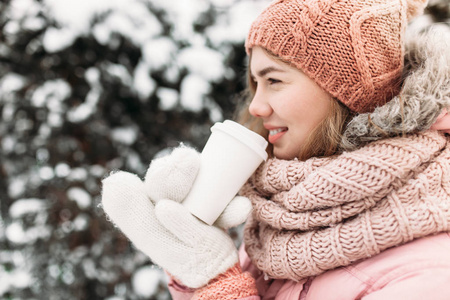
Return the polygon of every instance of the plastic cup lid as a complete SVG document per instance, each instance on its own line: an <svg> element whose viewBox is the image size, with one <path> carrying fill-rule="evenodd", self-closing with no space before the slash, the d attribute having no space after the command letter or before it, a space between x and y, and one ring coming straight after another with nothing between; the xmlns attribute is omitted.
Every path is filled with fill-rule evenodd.
<svg viewBox="0 0 450 300"><path fill-rule="evenodd" d="M268 156L265 150L269 144L263 137L247 128L233 121L229 120L225 120L223 123L217 122L211 127L211 131L219 130L228 134L234 137L256 152L260 156L266 161Z"/></svg>

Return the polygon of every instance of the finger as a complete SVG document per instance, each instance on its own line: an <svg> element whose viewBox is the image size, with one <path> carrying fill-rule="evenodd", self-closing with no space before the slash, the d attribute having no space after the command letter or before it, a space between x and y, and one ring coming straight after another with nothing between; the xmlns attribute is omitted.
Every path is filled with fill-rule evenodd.
<svg viewBox="0 0 450 300"><path fill-rule="evenodd" d="M245 222L252 210L252 206L251 202L248 198L241 196L237 196L230 202L213 225L224 229L228 229L239 225Z"/></svg>
<svg viewBox="0 0 450 300"><path fill-rule="evenodd" d="M177 148L169 155L152 161L145 178L145 188L148 195L152 200L156 202L162 199L169 199L180 203L186 196L191 188L196 177L200 166L200 154L194 149L182 146Z"/></svg>

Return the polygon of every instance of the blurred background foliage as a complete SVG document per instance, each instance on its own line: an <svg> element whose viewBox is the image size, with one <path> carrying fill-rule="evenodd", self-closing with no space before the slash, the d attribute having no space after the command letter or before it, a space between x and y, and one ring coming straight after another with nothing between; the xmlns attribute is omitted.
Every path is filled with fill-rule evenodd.
<svg viewBox="0 0 450 300"><path fill-rule="evenodd" d="M246 56L243 45L250 22L269 1L243 0L146 0L95 0L2 0L0 6L0 299L169 299L164 272L153 266L147 257L134 249L127 239L108 221L100 206L101 180L113 170L120 169L136 173L142 178L151 159L166 149L183 142L200 150L209 135L209 128L215 122L232 117L245 83ZM450 15L449 0L431 0L425 15L419 18L418 26L439 22L448 26ZM238 244L240 231L231 232Z"/></svg>

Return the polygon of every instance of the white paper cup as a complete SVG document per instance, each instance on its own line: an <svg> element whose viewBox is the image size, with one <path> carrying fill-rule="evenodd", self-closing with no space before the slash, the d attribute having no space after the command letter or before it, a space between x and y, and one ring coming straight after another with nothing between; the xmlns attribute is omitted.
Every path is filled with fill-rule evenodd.
<svg viewBox="0 0 450 300"><path fill-rule="evenodd" d="M211 128L212 133L207 142L201 154L201 163L199 172L190 191L183 204L192 214L211 226L220 215L228 204L236 195L241 188L261 163L267 159L267 154L265 150L268 144L263 137L239 124L229 120L227 120L222 123L216 123Z"/></svg>

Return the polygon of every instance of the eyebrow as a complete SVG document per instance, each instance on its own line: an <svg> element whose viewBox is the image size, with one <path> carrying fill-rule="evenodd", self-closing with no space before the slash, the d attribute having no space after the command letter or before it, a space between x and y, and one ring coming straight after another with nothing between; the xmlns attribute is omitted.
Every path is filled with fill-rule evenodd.
<svg viewBox="0 0 450 300"><path fill-rule="evenodd" d="M272 66L269 66L257 72L257 74L259 77L263 77L269 73L274 72L282 72L284 73L285 71ZM251 74L252 77L255 77L253 76L255 75Z"/></svg>

